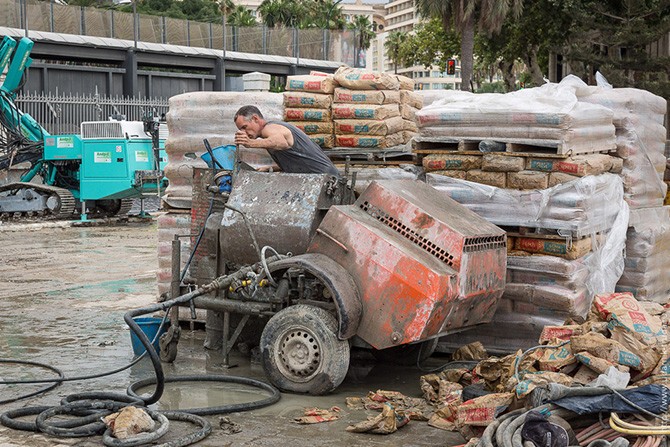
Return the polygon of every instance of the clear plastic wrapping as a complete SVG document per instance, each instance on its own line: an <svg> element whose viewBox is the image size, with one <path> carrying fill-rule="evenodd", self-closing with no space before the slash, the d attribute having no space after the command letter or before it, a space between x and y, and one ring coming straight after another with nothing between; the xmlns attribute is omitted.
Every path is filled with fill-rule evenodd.
<svg viewBox="0 0 670 447"><path fill-rule="evenodd" d="M666 130L663 126L667 104L665 99L643 90L628 88L598 87L581 88L577 94L579 101L608 107L613 113L613 120L616 130L617 155L625 159L621 176L624 178L624 198L633 209L661 206L667 193L667 185L663 182L666 160L665 150L666 140Z"/></svg>
<svg viewBox="0 0 670 447"><path fill-rule="evenodd" d="M596 176L588 176L543 190L520 191L498 188L435 174L428 173L426 177L429 184L453 199L495 224L506 226L519 226L535 228L546 228L570 232L574 237L579 237L611 228L617 216L623 209L623 197L622 180L618 175L606 173Z"/></svg>
<svg viewBox="0 0 670 447"><path fill-rule="evenodd" d="M670 273L667 268L670 264L670 206L636 210L631 213L631 225L628 229L626 245L626 256L624 272L617 285L617 291L631 292L639 299L667 303L670 298Z"/></svg>
<svg viewBox="0 0 670 447"><path fill-rule="evenodd" d="M557 84L549 83L537 88L526 89L506 94L476 94L458 91L449 91L416 114L421 138L439 138L443 137L520 140L542 140L558 142L564 152L582 153L609 150L616 147L612 110L606 107L577 101L577 92L587 86L575 76L569 76Z"/></svg>
<svg viewBox="0 0 670 447"><path fill-rule="evenodd" d="M234 134L237 130L232 118L239 108L245 105L257 105L267 120L281 120L284 112L283 95L279 93L261 92L192 92L170 97L167 119L169 134L166 144L168 163L164 173L170 182L162 199L172 208L190 208L192 192L192 171L194 167L206 167L205 163L198 157L194 159L184 155L194 153L199 156L206 151L202 140L207 138L212 147L234 144ZM255 159L265 156L269 165L272 160L266 152L250 151Z"/></svg>

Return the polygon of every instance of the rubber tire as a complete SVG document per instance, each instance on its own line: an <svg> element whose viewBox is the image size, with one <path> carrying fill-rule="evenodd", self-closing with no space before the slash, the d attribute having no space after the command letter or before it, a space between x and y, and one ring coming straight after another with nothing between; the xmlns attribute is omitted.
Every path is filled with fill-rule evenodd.
<svg viewBox="0 0 670 447"><path fill-rule="evenodd" d="M413 344L402 345L380 350L373 349L372 354L379 362L395 364L403 366L415 366L422 363L430 357L435 351L438 345L439 337L422 342Z"/></svg>
<svg viewBox="0 0 670 447"><path fill-rule="evenodd" d="M329 393L336 389L343 381L348 370L350 359L350 349L348 340L339 340L336 335L338 326L336 318L326 310L311 305L294 305L279 312L270 319L262 332L260 345L262 366L271 383L282 391L297 393L307 393L315 395L321 395ZM284 372L286 368L275 361L283 339L293 332L307 333L317 341L312 346L319 346L319 362L314 371L304 379L300 379L298 375Z"/></svg>

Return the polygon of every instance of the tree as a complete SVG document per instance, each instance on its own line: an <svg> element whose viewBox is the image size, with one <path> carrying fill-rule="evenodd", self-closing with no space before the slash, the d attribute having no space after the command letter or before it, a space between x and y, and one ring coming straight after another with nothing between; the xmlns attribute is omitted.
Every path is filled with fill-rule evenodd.
<svg viewBox="0 0 670 447"><path fill-rule="evenodd" d="M226 11L226 21L229 25L233 26L242 27L249 27L258 25L257 21L251 10L241 5L237 5L229 11Z"/></svg>
<svg viewBox="0 0 670 447"><path fill-rule="evenodd" d="M384 44L389 60L393 63L394 67L394 73L397 74L398 64L400 61L400 50L402 45L406 38L406 34L396 31L389 33L386 39Z"/></svg>
<svg viewBox="0 0 670 447"><path fill-rule="evenodd" d="M357 35L357 43L359 49L366 50L370 47L372 39L374 38L376 34L373 29L373 25L368 16L358 15L353 18L353 20L347 24L347 28L356 31Z"/></svg>
<svg viewBox="0 0 670 447"><path fill-rule="evenodd" d="M460 40L458 34L452 31L445 32L439 19L433 18L417 27L412 35L407 36L400 47L399 57L403 65L408 66L421 65L427 68L436 65L444 72L446 68L447 60L452 58L458 52L460 45Z"/></svg>
<svg viewBox="0 0 670 447"><path fill-rule="evenodd" d="M453 28L459 32L461 37L461 48L460 52L461 66L462 90L469 90L473 71L475 28L477 24L481 30L491 34L499 31L506 16L511 12L517 17L522 8L522 0L415 0L416 8L422 16L427 18L436 17L440 19L445 32L449 32Z"/></svg>
<svg viewBox="0 0 670 447"><path fill-rule="evenodd" d="M269 27L276 27L281 26L294 28L307 27L305 26L310 20L308 10L303 2L292 0L264 0L260 5L257 10L261 16L264 24Z"/></svg>

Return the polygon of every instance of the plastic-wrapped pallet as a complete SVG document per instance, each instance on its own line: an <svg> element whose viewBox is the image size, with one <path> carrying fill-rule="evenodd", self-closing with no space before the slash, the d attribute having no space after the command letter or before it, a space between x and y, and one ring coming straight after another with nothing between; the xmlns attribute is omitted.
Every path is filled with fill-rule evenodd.
<svg viewBox="0 0 670 447"><path fill-rule="evenodd" d="M477 94L459 91L447 91L445 97L416 113L421 138L433 140L448 139L481 139L508 140L525 144L556 145L558 154L578 154L604 151L616 148L615 129L612 123L612 111L605 107L577 101L576 91L587 86L575 76L569 76L557 84L546 84L540 87L522 90L506 94Z"/></svg>
<svg viewBox="0 0 670 447"><path fill-rule="evenodd" d="M171 97L169 101L169 111L167 115L169 134L166 144L166 150L168 157L168 164L165 169L165 174L169 181L163 200L170 208L190 209L192 193L192 167L207 167L199 157L193 158L186 156L193 153L200 155L205 152L203 139L208 139L212 147L234 144L234 135L237 129L233 121L234 115L241 106L259 104L260 109L266 119L282 120L283 114L283 97L280 93L258 92L192 92ZM271 165L272 160L264 150L245 149L240 154L242 160L251 162L258 165L263 164Z"/></svg>
<svg viewBox="0 0 670 447"><path fill-rule="evenodd" d="M631 225L628 229L626 245L626 251L625 268L622 276L617 285L617 291L633 293L638 300L654 301L665 305L670 299L670 274L668 270L670 263L670 207L660 207L635 210L631 213Z"/></svg>
<svg viewBox="0 0 670 447"><path fill-rule="evenodd" d="M419 166L407 164L396 167L368 168L355 168L350 171L356 174L355 192L360 195L372 181L377 180L423 180L424 170Z"/></svg>
<svg viewBox="0 0 670 447"><path fill-rule="evenodd" d="M333 148L334 140L331 111L335 83L332 74L324 74L301 76L288 76L286 90L283 94L285 110L284 119L302 130L308 135L310 139L322 148Z"/></svg>
<svg viewBox="0 0 670 447"><path fill-rule="evenodd" d="M507 260L507 281L504 293L491 323L479 326L475 329L453 334L441 340L437 350L448 351L474 341L481 341L489 352L513 352L520 348L524 349L536 345L543 328L548 325L562 325L567 318L580 319L586 317L595 294L612 292L624 268L623 249L625 245L629 210L620 194L616 219L604 240L593 238L597 243L594 251L583 257L575 260L568 260L557 257L540 255L516 256L513 251Z"/></svg>
<svg viewBox="0 0 670 447"><path fill-rule="evenodd" d="M575 237L581 237L596 232L606 231L613 226L615 220L621 209L619 204L623 202L622 180L618 175L607 173L595 176L587 176L546 189L521 191L499 188L428 172L426 176L427 183L496 225L507 226L520 226L534 228L547 228L571 233Z"/></svg>
<svg viewBox="0 0 670 447"><path fill-rule="evenodd" d="M667 106L666 100L647 91L630 88L614 88L608 87L591 87L580 90L578 96L580 101L604 106L613 110L613 121L616 128L617 155L624 159L622 174L624 181L625 197L632 209L662 206L668 188L663 181L667 161L665 153L666 141L666 130L663 125Z"/></svg>

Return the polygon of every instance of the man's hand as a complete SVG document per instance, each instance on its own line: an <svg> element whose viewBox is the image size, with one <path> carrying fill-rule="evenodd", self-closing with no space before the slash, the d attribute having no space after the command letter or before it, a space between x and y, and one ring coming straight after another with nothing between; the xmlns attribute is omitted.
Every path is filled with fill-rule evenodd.
<svg viewBox="0 0 670 447"><path fill-rule="evenodd" d="M251 147L250 142L252 141L244 131L240 130L235 133L235 144L240 145L246 146L247 147Z"/></svg>

